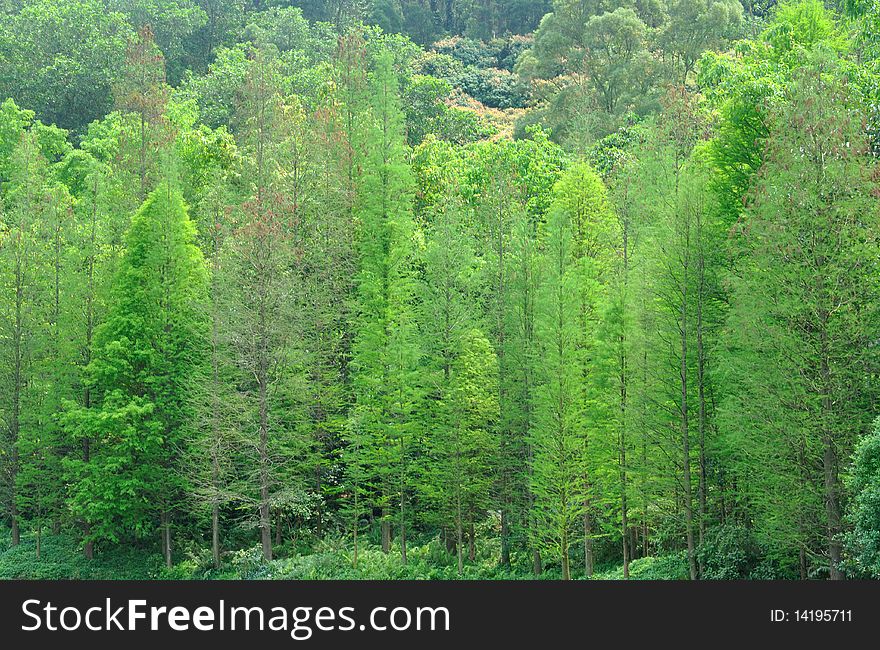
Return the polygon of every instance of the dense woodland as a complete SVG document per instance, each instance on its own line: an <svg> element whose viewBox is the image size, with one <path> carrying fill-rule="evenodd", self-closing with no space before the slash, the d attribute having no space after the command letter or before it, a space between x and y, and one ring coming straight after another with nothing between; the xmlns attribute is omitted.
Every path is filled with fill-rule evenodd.
<svg viewBox="0 0 880 650"><path fill-rule="evenodd" d="M750 0L308 0L0 0L0 577L548 578L880 578L880 295L880 4L866 0Z"/></svg>

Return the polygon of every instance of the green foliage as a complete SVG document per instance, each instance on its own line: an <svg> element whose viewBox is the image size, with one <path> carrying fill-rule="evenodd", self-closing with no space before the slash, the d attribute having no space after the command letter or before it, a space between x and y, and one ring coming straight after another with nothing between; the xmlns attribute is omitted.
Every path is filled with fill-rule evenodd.
<svg viewBox="0 0 880 650"><path fill-rule="evenodd" d="M127 250L118 269L108 316L95 335L95 356L87 371L100 409L86 409L71 405L64 424L74 439L90 438L98 441L98 453L88 463L70 460L70 472L78 478L72 489L71 506L74 512L92 524L94 538L117 540L126 535L142 536L151 532L156 508L170 510L182 487L182 477L174 473L176 454L186 443L188 377L204 361L206 324L200 310L206 298L207 274L201 251L195 246L195 231L179 193L167 180L150 195L133 219L126 237Z"/></svg>
<svg viewBox="0 0 880 650"><path fill-rule="evenodd" d="M372 83L372 119L367 146L368 167L357 203L359 223L356 327L352 349L353 388L356 401L352 414L348 452L353 469L349 477L352 489L381 511L385 525L390 525L392 513L403 531L411 515L406 511L412 488L411 463L416 434L415 419L421 390L417 375L420 352L416 338L412 306L414 290L413 251L415 228L412 218L412 175L404 159L403 117L398 104L396 78L392 70L392 54L386 53L380 57ZM364 505L354 505L355 527Z"/></svg>
<svg viewBox="0 0 880 650"><path fill-rule="evenodd" d="M853 528L846 538L857 571L874 578L880 577L880 435L875 421L874 432L864 435L855 448L851 475L849 479L848 486L853 496L849 508L848 516Z"/></svg>
<svg viewBox="0 0 880 650"><path fill-rule="evenodd" d="M762 553L750 530L738 525L716 527L705 532L704 540L697 551L697 558L703 579L716 580L739 580L753 578Z"/></svg>
<svg viewBox="0 0 880 650"><path fill-rule="evenodd" d="M36 111L42 121L68 129L80 130L93 120L105 115L111 108L110 90L124 59L126 43L132 31L123 14L105 8L105 3L99 0L79 0L73 1L42 0L23 5L20 12L4 18L0 31L0 98L12 97L21 105Z"/></svg>
<svg viewBox="0 0 880 650"><path fill-rule="evenodd" d="M860 217L878 214L870 164L863 158L866 147L860 111L836 78L834 64L821 59L811 67L800 70L788 92L789 101L777 119L769 141L767 159L742 235L745 254L737 268L727 337L728 343L723 379L730 387L723 414L733 465L751 488L742 495L754 515L759 539L791 558L794 547L812 549L828 543L833 573L839 560L840 508L836 478L860 434L867 432L874 417L871 406L876 386L868 379L876 362L871 332L877 319L873 262L877 244L876 219ZM757 472L747 458L757 454L773 464L774 473ZM816 533L825 530L827 541Z"/></svg>
<svg viewBox="0 0 880 650"><path fill-rule="evenodd" d="M66 534L46 535L41 542L41 555L37 559L35 555L35 538L30 535L24 537L20 545L10 548L8 530L1 530L0 535L0 579L47 580L144 580L158 577L160 573L160 559L158 555L149 553L149 549L122 546L110 547L97 553L92 561L84 556L76 538Z"/></svg>
<svg viewBox="0 0 880 650"><path fill-rule="evenodd" d="M3 3L0 48L0 499L0 576L16 577L516 579L525 578L743 579L878 576L876 441L878 291L877 278L878 17L871 2L839 2L843 18L814 0L781 3L693 0L662 2L349 0L251 3L244 0L35 0Z"/></svg>
<svg viewBox="0 0 880 650"><path fill-rule="evenodd" d="M650 556L634 560L630 565L629 579L640 580L686 580L688 576L687 558L685 552L678 552L674 554L656 557ZM617 568L610 571L595 575L594 579L620 580L624 578L622 568Z"/></svg>

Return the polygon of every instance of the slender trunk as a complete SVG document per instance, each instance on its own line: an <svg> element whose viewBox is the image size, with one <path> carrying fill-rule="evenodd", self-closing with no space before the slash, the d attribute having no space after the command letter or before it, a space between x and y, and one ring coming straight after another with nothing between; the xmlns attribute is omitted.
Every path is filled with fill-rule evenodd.
<svg viewBox="0 0 880 650"><path fill-rule="evenodd" d="M505 308L506 288L505 263L505 214L503 201L499 201L497 213L497 240L498 272L496 298L496 322L498 341L497 350L499 371L500 375L506 371L506 343ZM501 472L501 488L502 494L500 520L501 531L500 550L500 565L504 567L510 567L510 544L509 511L512 507L510 493L510 468L502 465ZM499 406L503 413L507 407L507 400L504 377L500 376L498 384L499 396ZM503 456L502 463L509 463L510 459ZM510 430L501 433L510 435Z"/></svg>
<svg viewBox="0 0 880 650"><path fill-rule="evenodd" d="M584 539L584 548L585 574L587 578L593 577L594 568L592 519L589 507L589 502L587 502L583 517Z"/></svg>
<svg viewBox="0 0 880 650"><path fill-rule="evenodd" d="M86 303L85 344L83 350L82 367L87 368L91 361L92 342L95 324L94 302L95 296L94 278L95 274L97 225L98 216L97 212L98 183L96 175L92 191L92 198L90 232L90 248L87 267L87 288ZM88 560L92 560L94 556L94 542L90 539L91 533L91 527L89 521L83 521L84 555ZM89 464L91 452L89 436L85 435L82 440L82 457L85 464ZM87 382L83 391L83 406L87 412L91 407L91 392L90 387Z"/></svg>
<svg viewBox="0 0 880 650"><path fill-rule="evenodd" d="M707 514L707 479L706 456L706 424L707 420L705 392L705 371L706 361L703 340L703 307L705 288L705 276L704 259L702 247L702 229L701 212L697 210L697 221L698 257L697 261L699 289L697 299L696 327L698 363L697 367L698 405L698 431L699 461L698 510L699 540L701 546L704 540Z"/></svg>
<svg viewBox="0 0 880 650"><path fill-rule="evenodd" d="M172 544L171 533L170 514L167 509L163 509L160 515L160 521L162 545L162 550L166 567L171 569L172 565Z"/></svg>
<svg viewBox="0 0 880 650"><path fill-rule="evenodd" d="M220 554L219 531L219 507L217 503L214 503L212 510L212 551L214 568L219 570L220 564Z"/></svg>
<svg viewBox="0 0 880 650"><path fill-rule="evenodd" d="M259 414L260 422L259 439L260 481L260 504L259 509L262 550L264 559L268 561L272 560L272 547L269 499L268 444L268 418L267 389L265 376L261 376L259 383Z"/></svg>
<svg viewBox="0 0 880 650"><path fill-rule="evenodd" d="M687 271L688 267L686 252L682 280L679 329L680 329L680 428L682 451L683 483L688 562L690 579L697 580L693 518L693 508L688 411L688 373L687 307L688 293L687 289L688 277ZM686 246L690 246L687 239Z"/></svg>
<svg viewBox="0 0 880 650"><path fill-rule="evenodd" d="M469 521L468 528L468 557L470 562L473 563L475 560L475 534L473 518L471 517Z"/></svg>
<svg viewBox="0 0 880 650"><path fill-rule="evenodd" d="M212 552L214 569L220 569L220 533L219 528L220 522L219 511L220 507L221 475L220 457L221 451L221 430L220 415L222 406L219 392L221 385L219 366L219 354L220 326L216 300L212 300L212 338L211 342L212 366L212 411L211 415L213 442L211 447L212 519ZM214 240L213 240L215 268L219 265L217 261L220 245L218 239L220 231L220 224L215 210L214 219ZM212 274L213 291L212 295L216 297L219 292L217 273Z"/></svg>
<svg viewBox="0 0 880 650"><path fill-rule="evenodd" d="M623 350L623 340L621 344L620 375L620 403L621 419L619 437L619 471L621 518L621 531L624 579L629 579L630 549L627 538L629 528L628 519L628 504L627 497L628 485L626 451L626 412L627 404L626 359Z"/></svg>
<svg viewBox="0 0 880 650"><path fill-rule="evenodd" d="M20 255L16 261L15 281L16 287L15 314L15 323L13 333L12 399L9 430L10 434L11 456L11 464L9 470L10 497L11 545L14 547L20 544L20 533L16 489L19 460L18 442L21 412L21 393L23 384L24 364L23 346L24 342L24 273L21 267Z"/></svg>
<svg viewBox="0 0 880 650"><path fill-rule="evenodd" d="M400 442L401 464L400 489L400 520L399 524L400 532L401 560L405 566L407 563L407 548L406 525L406 449L404 436L400 435Z"/></svg>
<svg viewBox="0 0 880 650"><path fill-rule="evenodd" d="M832 439L826 438L824 442L823 467L824 474L826 515L827 519L827 530L828 548L830 568L829 579L834 580L843 580L843 575L840 566L842 551L842 547L839 535L841 528L841 518L838 500L837 475L837 458Z"/></svg>
<svg viewBox="0 0 880 650"><path fill-rule="evenodd" d="M323 535L323 510L319 502L316 513L316 535L318 539L321 539ZM322 495L323 492L321 476L321 468L319 463L315 470L316 478L316 495Z"/></svg>
<svg viewBox="0 0 880 650"><path fill-rule="evenodd" d="M381 530L381 548L383 553L389 553L391 544L391 523L384 511L382 517L380 524Z"/></svg>
<svg viewBox="0 0 880 650"><path fill-rule="evenodd" d="M457 552L458 574L460 577L463 572L463 528L461 502L460 486L458 486L456 497L456 542Z"/></svg>
<svg viewBox="0 0 880 650"><path fill-rule="evenodd" d="M406 528L405 524L402 519L400 526L400 533L401 555L401 560L403 565L407 565L407 549Z"/></svg>
<svg viewBox="0 0 880 650"><path fill-rule="evenodd" d="M17 471L19 454L17 447L14 447L12 453L12 460L13 474L11 492L11 546L16 548L20 543L20 531L17 504L17 496L15 486L15 478Z"/></svg>
<svg viewBox="0 0 880 650"><path fill-rule="evenodd" d="M510 567L509 528L508 519L506 510L503 509L501 513L501 554L500 563L502 567Z"/></svg>
<svg viewBox="0 0 880 650"><path fill-rule="evenodd" d="M843 580L843 574L840 568L842 546L839 536L841 529L841 517L838 496L838 478L837 455L830 423L833 408L831 374L829 361L827 323L828 317L827 313L822 313L821 345L821 363L820 368L823 394L822 398L823 424L823 463L825 502L827 525L827 538L829 562L829 580Z"/></svg>
<svg viewBox="0 0 880 650"><path fill-rule="evenodd" d="M563 530L561 542L561 553L562 577L563 580L571 580L569 551L568 532L567 530Z"/></svg>
<svg viewBox="0 0 880 650"><path fill-rule="evenodd" d="M353 568L357 568L359 556L359 551L358 528L359 530L358 491L357 486L355 486L354 494L353 498L354 502L353 527L353 558L352 560Z"/></svg>
<svg viewBox="0 0 880 650"><path fill-rule="evenodd" d="M628 525L628 483L626 449L627 440L628 400L628 367L626 329L626 324L623 320L618 342L619 400L620 421L619 426L618 453L620 490L621 522L621 532L624 579L629 579L630 549L627 538ZM625 216L622 223L623 272L622 277L622 312L626 310L628 298L629 246L629 219Z"/></svg>

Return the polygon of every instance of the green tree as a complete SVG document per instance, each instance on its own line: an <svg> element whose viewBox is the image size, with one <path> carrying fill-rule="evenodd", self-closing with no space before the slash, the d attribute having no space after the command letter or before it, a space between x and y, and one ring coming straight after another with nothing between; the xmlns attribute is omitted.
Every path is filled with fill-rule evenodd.
<svg viewBox="0 0 880 650"><path fill-rule="evenodd" d="M486 336L475 326L478 322L477 295L478 268L473 239L465 227L467 210L453 194L438 207L430 228L425 252L420 332L425 353L426 396L430 405L425 422L430 432L427 436L428 452L422 466L422 492L436 511L436 520L451 537L447 537L457 556L459 576L463 569L465 533L468 541L468 555L472 561L475 555L474 521L489 504L489 495L494 477L494 452L497 444L496 429L499 414L497 356Z"/></svg>
<svg viewBox="0 0 880 650"><path fill-rule="evenodd" d="M568 212L552 209L549 218L536 320L536 343L541 361L537 372L538 384L535 390L535 425L531 435L531 485L534 496L536 545L560 559L563 580L571 579L569 552L575 524L580 523L586 499L584 480L584 445L585 439L582 392L583 368L580 324L579 301L583 288L578 272L572 272L572 235Z"/></svg>
<svg viewBox="0 0 880 650"><path fill-rule="evenodd" d="M701 54L707 50L722 50L725 43L738 36L743 24L743 8L738 0L676 0L670 4L668 11L669 19L660 38L660 45L670 57L675 70L674 77L682 84L686 83L688 78Z"/></svg>
<svg viewBox="0 0 880 650"><path fill-rule="evenodd" d="M392 522L399 524L401 556L406 562L406 529L412 514L408 511L413 482L412 462L415 416L420 397L417 371L420 353L416 337L412 301L414 296L413 253L414 223L412 218L413 180L405 155L403 123L390 53L383 53L378 59L373 81L372 117L365 168L358 198L358 242L357 307L351 361L355 399L349 453L360 457L351 461L366 467L368 486L353 484L351 489L368 497L370 504L381 512L382 548L387 552L390 547Z"/></svg>
<svg viewBox="0 0 880 650"><path fill-rule="evenodd" d="M875 420L874 430L859 441L854 452L852 469L847 485L852 495L847 514L847 520L853 527L846 539L857 569L874 578L880 577L880 434Z"/></svg>
<svg viewBox="0 0 880 650"><path fill-rule="evenodd" d="M64 422L78 436L96 441L89 462L74 461L79 480L72 486L71 506L75 514L90 523L92 538L117 541L128 535L142 536L154 531L158 516L165 562L172 565L172 521L184 490L184 479L177 467L179 456L189 442L190 419L189 398L192 375L205 360L209 329L205 311L208 276L203 256L195 244L196 234L179 191L168 179L153 191L133 219L126 238L126 249L112 286L112 300L106 318L95 334L93 357L88 369L94 398L90 408L70 407Z"/></svg>
<svg viewBox="0 0 880 650"><path fill-rule="evenodd" d="M23 4L21 10L5 16L0 31L0 98L12 97L21 105L36 111L43 122L81 132L88 123L103 116L112 106L111 89L124 60L127 40L133 31L120 12L107 10L102 0L42 0Z"/></svg>
<svg viewBox="0 0 880 650"><path fill-rule="evenodd" d="M841 578L842 485L840 480L858 435L869 432L875 403L873 332L878 318L875 276L877 200L860 110L837 75L834 60L821 59L798 72L771 132L766 161L740 236L747 252L737 267L729 322L726 327L725 379L728 385L724 408L728 444L744 504L780 563L799 563L802 577L806 577L808 558L822 558L831 579Z"/></svg>
<svg viewBox="0 0 880 650"><path fill-rule="evenodd" d="M4 429L2 453L4 510L10 522L13 546L19 544L22 515L20 506L25 505L38 512L36 521L44 521L47 494L43 491L30 500L27 490L35 479L34 461L40 466L52 451L55 440L48 440L41 428L52 428L45 420L43 393L45 386L42 372L48 359L45 352L51 335L46 326L51 314L52 292L48 279L51 260L51 248L46 244L51 235L51 211L55 205L48 184L47 162L40 152L34 132L22 130L7 166L10 177L4 188L0 236L0 279L3 289L0 316L2 351L4 362L2 408ZM23 476L18 476L24 462L28 468ZM45 476L46 485L53 481L53 476Z"/></svg>

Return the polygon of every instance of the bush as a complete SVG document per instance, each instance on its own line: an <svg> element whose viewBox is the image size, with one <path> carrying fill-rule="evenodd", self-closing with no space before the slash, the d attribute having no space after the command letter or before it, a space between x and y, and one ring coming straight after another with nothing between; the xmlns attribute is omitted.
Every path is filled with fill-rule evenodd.
<svg viewBox="0 0 880 650"><path fill-rule="evenodd" d="M529 91L527 86L515 75L507 71L492 68L484 69L468 67L458 80L462 89L476 99L487 106L500 109L525 107L528 100Z"/></svg>
<svg viewBox="0 0 880 650"><path fill-rule="evenodd" d="M701 578L713 580L725 580L748 579L759 566L763 553L749 530L739 525L723 525L706 531L703 542L697 550L697 562L701 569Z"/></svg>
<svg viewBox="0 0 880 650"><path fill-rule="evenodd" d="M41 558L36 559L36 543L33 534L22 535L21 544L10 548L8 530L3 536L0 554L0 579L56 580L69 579L147 579L159 577L161 573L161 557L156 551L135 547L116 546L107 550L98 549L93 560L85 558L79 540L67 534L44 535L41 542Z"/></svg>
<svg viewBox="0 0 880 650"><path fill-rule="evenodd" d="M686 551L681 551L676 553L664 556L640 558L630 562L630 579L637 580L687 580L689 575ZM623 567L619 566L610 571L594 575L594 579L609 580L623 580Z"/></svg>
<svg viewBox="0 0 880 650"><path fill-rule="evenodd" d="M864 437L858 444L855 452L851 475L847 483L852 495L848 510L847 518L854 528L845 538L849 559L851 573L880 579L880 419L875 424L874 432Z"/></svg>
<svg viewBox="0 0 880 650"><path fill-rule="evenodd" d="M438 77L461 89L486 106L502 109L526 107L529 96L529 87L516 75L511 73L514 60L528 42L519 37L511 39L496 39L488 43L477 40L457 37L438 42L434 47L435 51L422 57L418 63L418 68L421 73Z"/></svg>

